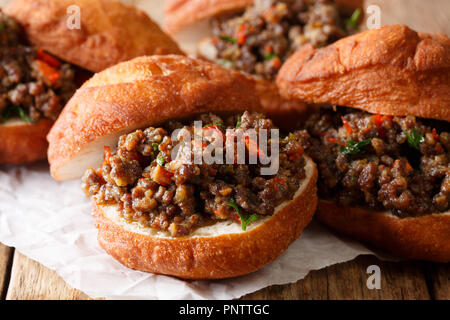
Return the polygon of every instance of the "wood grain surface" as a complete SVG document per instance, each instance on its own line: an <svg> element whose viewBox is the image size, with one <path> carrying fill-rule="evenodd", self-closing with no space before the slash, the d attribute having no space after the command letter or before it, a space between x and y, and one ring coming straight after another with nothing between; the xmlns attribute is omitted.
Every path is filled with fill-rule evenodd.
<svg viewBox="0 0 450 320"><path fill-rule="evenodd" d="M450 300L450 265L421 262L383 262L372 256L361 256L352 261L336 265L320 270L310 272L306 278L293 284L271 286L245 296L244 299L425 299L431 299ZM13 249L0 244L0 298L5 299L90 299L87 295L70 287L53 271L19 253ZM381 11L381 24L403 23L419 31L450 33L450 0L366 0L366 5L378 5ZM379 265L381 272L381 289L369 290L366 285L368 276L367 267L371 265ZM0 0L0 5L4 4L8 0Z"/></svg>
<svg viewBox="0 0 450 320"><path fill-rule="evenodd" d="M306 278L292 284L277 286L272 286L246 296L247 299L327 299L335 300L366 299L372 300L383 299L406 300L416 299L427 300L431 298L429 292L426 280L426 276L422 269L421 263L415 262L385 262L381 261L374 256L368 255L361 256L352 261L339 264L320 270L310 272ZM367 266L376 265L380 267L381 273L381 289L368 289L366 283L370 274L367 273ZM450 298L447 294L447 299Z"/></svg>
<svg viewBox="0 0 450 320"><path fill-rule="evenodd" d="M69 286L53 271L30 259L15 250L14 254L10 278L9 286L6 297L7 300L28 300L35 299L58 300L70 300L89 299L89 297L80 291L74 289Z"/></svg>
<svg viewBox="0 0 450 320"><path fill-rule="evenodd" d="M13 249L4 245L0 243L0 299L4 299L6 296L7 290L9 283L9 278L10 270L12 263L12 257Z"/></svg>
<svg viewBox="0 0 450 320"><path fill-rule="evenodd" d="M321 300L325 299L336 300L363 299L376 300L380 299L399 300L426 300L431 299L450 300L450 266L446 264L439 264L420 262L389 262L381 261L374 256L366 255L358 257L354 260L311 272L303 279L291 284L271 286L247 295L241 298L251 300L259 299L290 300L294 299L311 300ZM8 279L9 285L4 287L5 297L12 300L23 299L69 299L86 300L90 298L80 291L70 287L53 271L15 251L13 255L9 254L0 258L0 270L8 270L8 259L13 259L12 270L1 273L3 279ZM366 284L368 278L367 267L372 265L380 266L381 273L381 288L369 290ZM13 250L0 244L0 252Z"/></svg>

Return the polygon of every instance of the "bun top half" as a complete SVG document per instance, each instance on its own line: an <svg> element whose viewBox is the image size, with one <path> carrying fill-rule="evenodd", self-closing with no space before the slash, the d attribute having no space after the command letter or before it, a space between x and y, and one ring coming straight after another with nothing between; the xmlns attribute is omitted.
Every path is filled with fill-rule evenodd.
<svg viewBox="0 0 450 320"><path fill-rule="evenodd" d="M450 38L443 34L431 34L419 33L402 25L392 25L366 31L340 40L324 48L316 49L311 46L305 46L288 59L282 67L277 78L277 83L283 96L287 98L296 98L310 103L338 105L360 109L368 112L396 116L405 116L410 115L441 120L450 121Z"/></svg>
<svg viewBox="0 0 450 320"><path fill-rule="evenodd" d="M169 120L188 118L207 112L228 113L247 111L262 111L259 98L254 94L255 82L240 73L231 71L210 63L177 55L155 56L140 57L121 63L96 74L79 89L67 104L47 137L49 144L48 157L52 176L59 181L78 178L90 167L99 167L103 160L103 146L115 147L120 135L141 128L160 125Z"/></svg>
<svg viewBox="0 0 450 320"><path fill-rule="evenodd" d="M167 35L143 12L133 7L125 5L117 1L110 0L13 0L5 10L6 14L12 17L22 25L30 42L39 47L66 61L91 71L97 72L115 64L139 56L157 54L183 54L177 44ZM68 22L72 13L67 9L71 6L78 6L80 15L80 29L68 29Z"/></svg>

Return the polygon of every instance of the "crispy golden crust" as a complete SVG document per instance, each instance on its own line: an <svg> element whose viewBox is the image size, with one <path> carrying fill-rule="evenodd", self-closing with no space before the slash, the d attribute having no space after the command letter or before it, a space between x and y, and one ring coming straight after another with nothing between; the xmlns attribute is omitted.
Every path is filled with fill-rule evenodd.
<svg viewBox="0 0 450 320"><path fill-rule="evenodd" d="M198 21L212 17L217 15L242 9L253 4L254 0L167 0L165 6L165 29L172 34L189 25ZM352 10L357 7L362 8L362 0L336 0L337 4L344 9Z"/></svg>
<svg viewBox="0 0 450 320"><path fill-rule="evenodd" d="M285 99L280 94L277 85L273 82L244 72L242 73L255 83L255 92L259 97L265 112L281 129L288 130L294 129L296 125L298 125L299 118L306 118L306 113L312 109L307 107L305 103L297 99ZM197 52L199 57L208 61L214 62L217 53L215 47L210 38L204 38L199 44Z"/></svg>
<svg viewBox="0 0 450 320"><path fill-rule="evenodd" d="M303 110L307 108L304 102L293 99L288 100L282 97L279 92L277 85L273 82L255 76L249 75L248 78L255 82L255 92L259 97L264 110L268 113L276 114L277 112L284 113L294 109L297 110ZM247 76L244 72L243 74Z"/></svg>
<svg viewBox="0 0 450 320"><path fill-rule="evenodd" d="M432 35L420 34L403 25L393 25L370 30L342 39L331 45L317 50L308 45L296 52L282 67L277 78L277 83L283 96L287 98L295 98L312 103L325 103L346 106L361 109L367 112L398 116L413 115L420 117L450 121L450 49L450 40L447 36L439 34Z"/></svg>
<svg viewBox="0 0 450 320"><path fill-rule="evenodd" d="M46 138L46 136L52 126L53 122L49 120L42 120L35 124L31 124L16 120L12 120L4 124L0 125L0 164L20 164L29 163L40 160L45 159L48 145Z"/></svg>
<svg viewBox="0 0 450 320"><path fill-rule="evenodd" d="M216 279L234 277L256 271L275 259L286 250L289 245L300 236L303 229L311 220L317 205L317 192L316 188L317 172L315 165L311 161L312 167L311 174L303 191L283 208L262 224L248 231L204 237L163 238L129 231L106 217L101 207L94 205L94 214L98 231L98 240L101 247L118 261L130 268L148 272L171 275L188 279Z"/></svg>
<svg viewBox="0 0 450 320"><path fill-rule="evenodd" d="M439 262L450 262L450 213L429 215L422 217L401 219L386 213L372 211L367 209L357 208L343 208L329 202L319 200L318 208L316 216L319 220L328 226L354 238L371 244L375 246L389 251L404 258L422 260L427 260Z"/></svg>
<svg viewBox="0 0 450 320"><path fill-rule="evenodd" d="M265 112L268 117L273 120L281 129L288 130L293 130L298 124L301 119L306 119L308 112L313 109L309 107L303 102L296 99L285 99L280 94L277 85L273 82L257 77L251 75L248 77L255 82L255 92L258 96Z"/></svg>
<svg viewBox="0 0 450 320"><path fill-rule="evenodd" d="M119 62L143 55L162 54L182 54L176 43L167 35L143 12L133 7L127 6L117 1L109 0L15 0L5 9L6 13L16 19L24 28L28 38L33 44L46 50L64 60L95 72L100 71ZM78 6L80 10L81 29L70 29L66 26L70 17L67 12L68 6Z"/></svg>
<svg viewBox="0 0 450 320"><path fill-rule="evenodd" d="M175 33L184 27L193 23L228 11L232 11L242 9L249 5L253 4L253 0L167 0L165 6L165 30L172 34Z"/></svg>
<svg viewBox="0 0 450 320"><path fill-rule="evenodd" d="M67 104L48 136L50 142L48 155L52 174L56 179L71 179L80 177L89 166L95 166L101 163L91 163L82 166L76 170L63 174L59 171L72 164L71 160L86 153L91 144L105 137L120 134L151 125L158 125L170 119L190 117L203 112L231 112L247 110L254 111L261 111L259 100L253 93L254 83L239 73L230 71L216 65L182 56L169 55L165 56L141 57L117 65L97 74L80 88ZM111 142L118 142L112 138Z"/></svg>

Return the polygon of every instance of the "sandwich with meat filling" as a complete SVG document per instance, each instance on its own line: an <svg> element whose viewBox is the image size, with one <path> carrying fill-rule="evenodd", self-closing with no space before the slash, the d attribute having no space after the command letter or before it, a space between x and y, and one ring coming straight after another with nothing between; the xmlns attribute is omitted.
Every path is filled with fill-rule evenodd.
<svg viewBox="0 0 450 320"><path fill-rule="evenodd" d="M361 10L356 8L353 18L349 13L348 7L339 6L339 1L319 0L278 0L263 1L236 1L228 3L230 1L216 1L217 10L208 13L212 18L212 36L200 43L199 54L208 59L229 68L246 72L273 81L282 64L289 56L302 46L309 43L319 47L329 44L343 37L356 30ZM168 16L166 24L169 31L175 31L188 22L185 18L179 21L179 12L186 12L195 7L197 11L208 10L212 8L198 8L198 1L184 1L182 6L178 0L168 2L166 10ZM237 10L230 13L230 6Z"/></svg>
<svg viewBox="0 0 450 320"><path fill-rule="evenodd" d="M0 74L2 80L0 84L0 133L1 137L0 146L0 163L11 163L15 164L45 159L47 144L45 138L53 122L59 114L65 103L76 90L75 75L75 68L69 64L61 61L40 48L32 46L26 43L22 29L16 21L0 11Z"/></svg>
<svg viewBox="0 0 450 320"><path fill-rule="evenodd" d="M217 65L176 55L138 58L115 66L97 74L83 85L68 103L49 135L49 156L52 174L56 179L63 180L82 176L82 188L93 203L100 245L117 260L130 268L192 279L212 279L232 277L255 271L275 259L296 239L312 218L317 203L316 186L317 169L311 159L305 155L300 131L280 135L272 121L262 114L258 97L252 94L254 83L240 73L229 71ZM214 161L209 161L204 156L208 153L214 156Z"/></svg>
<svg viewBox="0 0 450 320"><path fill-rule="evenodd" d="M136 9L111 0L92 1L80 0L52 1L28 0L13 0L0 15L0 74L2 80L0 86L0 164L18 164L32 162L46 158L47 146L46 135L65 104L75 91L78 86L92 74L114 64L143 54L164 53L181 53L176 44L166 35L143 13ZM80 23L80 29L70 29L67 25L67 17L66 9L71 5L77 5L83 13ZM115 27L114 23L121 19L128 19L132 22Z"/></svg>
<svg viewBox="0 0 450 320"><path fill-rule="evenodd" d="M193 123L169 122L166 127L150 127L120 136L115 153L107 147L104 164L97 170L89 169L82 179L84 191L100 205L112 204L118 205L121 216L130 222L139 221L144 226L167 232L173 237L189 235L199 227L219 221L237 221L245 232L247 226L255 221L274 214L275 208L285 201L292 200L305 176L305 160L302 156L303 148L297 136L293 133L280 140L279 170L276 174L266 177L261 174L261 162L251 165L234 163L230 164L204 163L199 164L185 163L179 157L171 158L171 152L181 141L171 138L175 129L186 130L191 136L196 135L204 137L250 129L276 129L271 121L258 113L245 112L224 118L211 113L200 114L196 119L207 125L199 129L195 128ZM256 145L257 135L255 140L247 139L246 149L250 152L250 143ZM199 152L211 145L207 138ZM189 147L194 150L195 140L191 140ZM255 152L264 157L262 150L255 148ZM237 158L237 148L233 148L233 157ZM223 147L216 152L223 152ZM193 160L193 154L189 160Z"/></svg>
<svg viewBox="0 0 450 320"><path fill-rule="evenodd" d="M342 232L405 257L410 258L446 262L450 261L450 161L450 40L446 35L417 33L404 26L394 25L368 31L339 41L323 49L305 48L297 52L282 68L278 77L278 83L284 95L305 100L312 103L327 104L307 121L305 130L302 134L306 151L318 165L319 173L318 189L320 198L317 216L325 224Z"/></svg>
<svg viewBox="0 0 450 320"><path fill-rule="evenodd" d="M291 120L296 114L301 116L307 107L301 102L280 97L276 86L273 82L284 61L298 49L304 45L309 44L319 47L329 44L357 30L361 12L354 0L349 6L349 1L319 0L262 0L250 1L246 0L236 1L221 0L209 1L206 7L204 1L190 0L173 0L166 3L166 29L173 33L189 24L201 19L210 18L211 30L211 35L199 41L197 51L199 56L233 70L241 71L252 76L257 83L257 91L266 112L276 119L279 125L288 128Z"/></svg>

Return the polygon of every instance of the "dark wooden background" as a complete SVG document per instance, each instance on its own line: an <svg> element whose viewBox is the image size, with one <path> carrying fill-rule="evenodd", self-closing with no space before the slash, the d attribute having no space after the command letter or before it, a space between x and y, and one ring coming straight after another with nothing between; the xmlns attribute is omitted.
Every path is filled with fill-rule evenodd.
<svg viewBox="0 0 450 320"><path fill-rule="evenodd" d="M425 299L450 299L450 264L439 264L424 262L384 262L370 255L359 257L352 261L332 266L321 270L313 271L304 279L292 284L271 286L245 296L244 299ZM14 249L0 244L0 299L90 299L87 295L68 286L57 274L23 255ZM376 4L381 8L381 24L403 23L419 31L450 33L450 0L368 0L365 5ZM368 265L379 265L381 272L381 290L369 290L365 284L369 275L366 272ZM8 1L0 0L0 5Z"/></svg>

